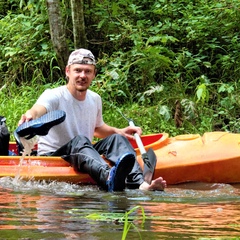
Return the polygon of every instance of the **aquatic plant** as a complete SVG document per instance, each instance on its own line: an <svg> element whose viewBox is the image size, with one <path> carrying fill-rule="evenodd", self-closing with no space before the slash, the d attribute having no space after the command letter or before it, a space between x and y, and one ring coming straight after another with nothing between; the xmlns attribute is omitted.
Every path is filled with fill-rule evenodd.
<svg viewBox="0 0 240 240"><path fill-rule="evenodd" d="M132 227L137 230L137 231L139 235L140 239L142 239L139 230L138 232L138 228L132 223L134 222L129 222L129 215L134 212L140 208L142 212L142 223L144 223L146 218L144 210L144 208L140 206L136 206L129 211L125 213L124 218L124 227L122 236L122 240L125 240L130 229Z"/></svg>
<svg viewBox="0 0 240 240"><path fill-rule="evenodd" d="M120 223L124 223L123 231L121 240L125 240L131 228L134 228L138 234L140 239L142 239L140 232L138 228L133 222L135 220L140 218L138 217L129 216L134 212L135 212L139 209L141 210L141 214L142 224L143 225L146 219L146 214L145 216L144 208L141 206L135 206L130 210L126 212L124 213L126 214L118 213L93 213L86 216L86 218L96 221L111 221L118 224Z"/></svg>

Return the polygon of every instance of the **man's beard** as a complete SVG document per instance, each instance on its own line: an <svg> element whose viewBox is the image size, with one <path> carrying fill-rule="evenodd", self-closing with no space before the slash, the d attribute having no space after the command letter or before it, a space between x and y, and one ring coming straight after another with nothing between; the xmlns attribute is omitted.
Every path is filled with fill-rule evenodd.
<svg viewBox="0 0 240 240"><path fill-rule="evenodd" d="M87 87L86 89L77 89L78 92L83 92L87 91Z"/></svg>
<svg viewBox="0 0 240 240"><path fill-rule="evenodd" d="M88 87L82 87L81 85L79 89L79 86L74 83L74 85L77 91L79 92L83 92L87 91Z"/></svg>

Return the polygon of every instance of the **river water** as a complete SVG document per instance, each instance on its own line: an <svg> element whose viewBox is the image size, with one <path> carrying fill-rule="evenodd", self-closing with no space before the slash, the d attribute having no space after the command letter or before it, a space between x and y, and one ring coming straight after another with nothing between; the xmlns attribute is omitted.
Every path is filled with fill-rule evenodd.
<svg viewBox="0 0 240 240"><path fill-rule="evenodd" d="M0 239L76 239L93 240L104 239L113 240L124 239L173 239L237 239L240 234L240 185L193 183L170 186L163 192L144 192L137 190L129 190L119 193L108 193L100 190L95 186L84 186L58 182L50 182L24 181L16 178L2 177L0 181ZM126 220L125 212L129 213L127 223L130 228L126 233L126 238L123 238L124 221Z"/></svg>

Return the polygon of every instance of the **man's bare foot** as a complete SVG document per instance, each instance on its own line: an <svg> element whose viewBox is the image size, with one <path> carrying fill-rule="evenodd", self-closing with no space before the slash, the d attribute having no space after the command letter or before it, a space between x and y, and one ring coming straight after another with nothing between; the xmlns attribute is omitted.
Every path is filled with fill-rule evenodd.
<svg viewBox="0 0 240 240"><path fill-rule="evenodd" d="M151 182L151 184L146 183L148 182L144 182L140 185L139 189L142 190L154 190L163 191L167 186L167 184L165 180L164 181L162 177L160 177L156 179Z"/></svg>

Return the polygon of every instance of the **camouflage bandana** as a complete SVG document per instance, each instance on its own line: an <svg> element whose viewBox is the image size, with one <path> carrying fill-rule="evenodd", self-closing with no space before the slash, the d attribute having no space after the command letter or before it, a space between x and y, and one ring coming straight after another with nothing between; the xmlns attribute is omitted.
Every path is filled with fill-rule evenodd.
<svg viewBox="0 0 240 240"><path fill-rule="evenodd" d="M96 65L96 61L94 56L91 51L90 51L86 49L81 48L81 49L76 50L71 53L68 60L68 66L74 64L83 64Z"/></svg>

